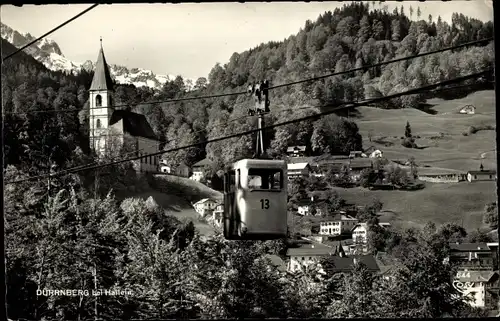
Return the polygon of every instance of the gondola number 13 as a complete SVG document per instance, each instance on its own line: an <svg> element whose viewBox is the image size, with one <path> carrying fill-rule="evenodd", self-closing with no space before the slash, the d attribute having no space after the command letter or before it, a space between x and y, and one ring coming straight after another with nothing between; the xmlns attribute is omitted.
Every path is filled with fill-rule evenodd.
<svg viewBox="0 0 500 321"><path fill-rule="evenodd" d="M264 209L269 209L269 200L267 199L262 199L260 200L261 204L261 208Z"/></svg>

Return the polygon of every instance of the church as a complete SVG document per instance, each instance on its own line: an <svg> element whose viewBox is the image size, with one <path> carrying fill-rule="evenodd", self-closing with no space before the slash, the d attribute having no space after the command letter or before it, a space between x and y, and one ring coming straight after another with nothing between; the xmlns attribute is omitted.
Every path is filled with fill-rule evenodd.
<svg viewBox="0 0 500 321"><path fill-rule="evenodd" d="M113 93L113 83L109 69L104 54L101 41L101 46L98 57L92 82L89 91L89 104L90 108L89 119L89 124L90 146L100 158L105 155L119 155L118 157L127 158L155 153L159 151L159 140L144 115L138 114L130 111L129 108L114 108ZM158 156L149 156L133 162L136 171L145 172L152 172L157 171L158 165Z"/></svg>

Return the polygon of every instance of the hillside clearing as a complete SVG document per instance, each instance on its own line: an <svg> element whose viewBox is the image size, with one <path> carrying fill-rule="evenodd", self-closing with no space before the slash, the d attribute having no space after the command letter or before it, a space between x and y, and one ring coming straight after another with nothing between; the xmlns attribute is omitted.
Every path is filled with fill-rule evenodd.
<svg viewBox="0 0 500 321"><path fill-rule="evenodd" d="M355 120L364 139L363 146L366 148L372 146L383 151L385 157L389 159L407 159L413 156L418 164L464 171L478 169L481 162L486 169L496 169L496 153L491 153L496 147L496 132L492 130L485 130L465 136L461 133L468 130L469 126L496 125L494 90L477 91L464 98L452 100L431 99L427 102L437 114L433 115L417 109L408 109L386 110L368 107L358 107L359 115ZM404 134L404 130L407 120L410 124L413 136L421 136L415 140L420 149L411 149L401 146L401 138ZM457 113L459 109L470 104L476 106L476 115L462 115ZM368 138L370 132L373 137L371 143Z"/></svg>
<svg viewBox="0 0 500 321"><path fill-rule="evenodd" d="M146 191L138 192L123 192L117 193L117 199L121 200L129 197L147 199L151 197L165 210L166 215L172 215L182 221L186 220L194 223L200 234L206 236L214 234L214 228L205 222L199 221L200 215L194 209L190 202L195 202L203 198L208 198L222 199L222 193L216 191L198 182L184 178L168 175L155 175L155 184L161 183L162 187L160 191L152 188Z"/></svg>
<svg viewBox="0 0 500 321"><path fill-rule="evenodd" d="M170 194L177 195L191 202L196 202L204 198L211 198L219 201L223 201L223 194L201 183L187 178L172 175L158 174L154 174L154 182L161 190Z"/></svg>
<svg viewBox="0 0 500 321"><path fill-rule="evenodd" d="M416 191L388 191L380 190L372 191L358 187L349 189L334 188L347 202L359 205L366 205L376 198L383 202L383 210L390 212L380 218L384 221L388 221L396 225L409 227L417 225L421 226L430 221L438 225L446 223L456 223L461 224L469 230L482 227L482 214L486 203L496 201L496 182L490 181L469 183L465 182L448 184L427 183L424 189Z"/></svg>

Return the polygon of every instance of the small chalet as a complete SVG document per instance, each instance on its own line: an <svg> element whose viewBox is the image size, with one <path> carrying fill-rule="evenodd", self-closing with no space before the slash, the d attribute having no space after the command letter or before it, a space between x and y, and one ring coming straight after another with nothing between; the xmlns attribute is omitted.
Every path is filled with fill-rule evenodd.
<svg viewBox="0 0 500 321"><path fill-rule="evenodd" d="M464 107L460 109L459 113L462 114L475 114L475 110L476 110L475 106L471 105L468 105L464 106Z"/></svg>
<svg viewBox="0 0 500 321"><path fill-rule="evenodd" d="M214 200L207 198L205 198L193 204L194 210L198 213L203 217L208 214L213 212L216 208L218 203Z"/></svg>
<svg viewBox="0 0 500 321"><path fill-rule="evenodd" d="M287 166L287 174L289 179L292 179L298 177L307 177L309 176L311 172L311 168L309 164L307 163L288 163Z"/></svg>
<svg viewBox="0 0 500 321"><path fill-rule="evenodd" d="M498 263L498 242L494 243L450 243L450 255L449 259L450 263L457 265L460 269L475 270L496 270Z"/></svg>
<svg viewBox="0 0 500 321"><path fill-rule="evenodd" d="M202 180L204 177L204 170L206 166L210 166L211 164L210 160L207 158L204 159L196 163L192 166L192 176L190 177L189 178L193 180L198 181Z"/></svg>
<svg viewBox="0 0 500 321"><path fill-rule="evenodd" d="M304 157L306 153L306 146L291 146L287 148L287 155L291 157Z"/></svg>
<svg viewBox="0 0 500 321"><path fill-rule="evenodd" d="M351 174L352 179L357 180L359 180L362 171L366 169L372 169L373 167L372 159L366 158L354 158L356 159L351 159L349 166Z"/></svg>

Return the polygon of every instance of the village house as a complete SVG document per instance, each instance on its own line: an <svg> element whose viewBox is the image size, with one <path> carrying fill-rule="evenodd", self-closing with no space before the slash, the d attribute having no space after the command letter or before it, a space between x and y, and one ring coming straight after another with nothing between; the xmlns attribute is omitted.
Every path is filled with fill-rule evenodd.
<svg viewBox="0 0 500 321"><path fill-rule="evenodd" d="M349 252L350 246L350 240L339 240L339 236L332 236L316 234L311 235L303 238L312 242L319 243L330 247L334 249L331 255L336 255L345 256Z"/></svg>
<svg viewBox="0 0 500 321"><path fill-rule="evenodd" d="M320 244L302 244L296 248L289 248L286 254L288 258L287 271L294 272L302 269L303 266L307 266L313 264L319 264L321 258L325 256L329 255L335 250L330 247Z"/></svg>
<svg viewBox="0 0 500 321"><path fill-rule="evenodd" d="M355 181L359 181L361 174L361 172L366 169L372 169L373 167L372 159L366 158L353 158L349 163L350 174L351 178Z"/></svg>
<svg viewBox="0 0 500 321"><path fill-rule="evenodd" d="M342 158L326 159L317 161L318 171L325 175L330 169L334 173L340 173L343 167L345 166L349 166L350 161L348 157L342 156Z"/></svg>
<svg viewBox="0 0 500 321"><path fill-rule="evenodd" d="M282 258L277 255L271 254L265 254L264 257L265 258L269 260L271 264L272 265L277 268L278 273L282 273L287 271L287 265L282 259Z"/></svg>
<svg viewBox="0 0 500 321"><path fill-rule="evenodd" d="M160 162L160 172L162 173L171 174L171 166L169 166L166 160L162 159Z"/></svg>
<svg viewBox="0 0 500 321"><path fill-rule="evenodd" d="M432 168L420 167L417 172L418 180L425 181L435 183L457 183L466 180L466 174L462 172L457 170L437 168Z"/></svg>
<svg viewBox="0 0 500 321"><path fill-rule="evenodd" d="M471 299L467 301L473 307L496 309L498 302L499 279L499 275L498 271L479 271L459 270L456 274L453 281L453 287L462 295Z"/></svg>
<svg viewBox="0 0 500 321"><path fill-rule="evenodd" d="M336 214L331 218L325 218L325 220L320 223L320 228L319 235L327 235L332 236L339 235L350 232L358 222L356 218L343 214Z"/></svg>
<svg viewBox="0 0 500 321"><path fill-rule="evenodd" d="M477 171L468 171L467 174L467 181L471 182L476 181L493 181L497 179L497 174L495 170L481 170Z"/></svg>
<svg viewBox="0 0 500 321"><path fill-rule="evenodd" d="M464 107L460 109L459 113L462 114L475 114L475 112L476 108L472 105L468 105L464 106Z"/></svg>
<svg viewBox="0 0 500 321"><path fill-rule="evenodd" d="M306 153L306 146L291 146L287 148L287 155L290 157L304 157Z"/></svg>
<svg viewBox="0 0 500 321"><path fill-rule="evenodd" d="M454 278L453 285L457 291L463 295L472 298L469 302L472 306L484 308L495 308L498 298L499 283L498 264L498 242L486 243L455 243L450 243L450 255L447 261L456 266L458 271Z"/></svg>
<svg viewBox="0 0 500 321"><path fill-rule="evenodd" d="M357 158L366 157L366 154L361 151L351 151L349 155L349 158Z"/></svg>
<svg viewBox="0 0 500 321"><path fill-rule="evenodd" d="M309 201L306 203L305 201L300 203L299 204L297 207L297 213L300 215L306 216L311 215L311 210L312 206ZM317 216L321 216L322 214L321 208L317 208L316 206L316 210L315 215Z"/></svg>
<svg viewBox="0 0 500 321"><path fill-rule="evenodd" d="M498 242L494 242L490 243L450 243L450 255L448 259L449 262L455 265L460 269L475 270L485 270L492 271L498 269Z"/></svg>
<svg viewBox="0 0 500 321"><path fill-rule="evenodd" d="M168 174L170 174L182 177L189 177L190 169L184 162L181 163L176 166L172 166L168 164L166 160L162 159L160 162L160 172Z"/></svg>
<svg viewBox="0 0 500 321"><path fill-rule="evenodd" d="M370 148L365 149L364 154L368 155L368 158L382 158L383 156L383 155L382 151L378 149L373 146L368 147Z"/></svg>
<svg viewBox="0 0 500 321"><path fill-rule="evenodd" d="M333 274L337 273L350 274L354 270L355 264L360 263L364 264L368 272L375 274L380 274L380 268L374 256L372 255L353 255L344 257L338 256L330 256L331 263L329 268L325 272L333 273Z"/></svg>
<svg viewBox="0 0 500 321"><path fill-rule="evenodd" d="M203 217L210 213L213 213L217 206L217 201L207 198L205 198L193 204L194 210L198 213Z"/></svg>
<svg viewBox="0 0 500 321"><path fill-rule="evenodd" d="M223 219L224 215L224 204L217 204L213 212L212 221L215 226L221 228L222 226Z"/></svg>
<svg viewBox="0 0 500 321"><path fill-rule="evenodd" d="M311 211L314 206L315 209L315 215L317 216L321 216L322 214L321 208L317 205L323 204L321 203L325 201L321 196L320 198L313 196L309 197L311 198L304 199L299 201L297 205L297 213L300 215L307 216L312 215Z"/></svg>
<svg viewBox="0 0 500 321"><path fill-rule="evenodd" d="M192 174L189 178L198 182L205 178L204 175L204 171L206 166L210 166L211 164L210 160L207 158L204 159L196 163L192 166Z"/></svg>
<svg viewBox="0 0 500 321"><path fill-rule="evenodd" d="M362 252L366 252L367 250L367 239L369 228L368 224L366 223L357 223L351 230L353 242L353 244L350 250L350 252L355 252L358 250L362 250ZM378 223L379 226L385 228L389 227L392 225L389 223L385 223L382 222Z"/></svg>
<svg viewBox="0 0 500 321"><path fill-rule="evenodd" d="M307 177L309 176L311 172L311 168L309 164L307 163L288 163L287 166L287 174L289 179L293 179L299 177Z"/></svg>
<svg viewBox="0 0 500 321"><path fill-rule="evenodd" d="M135 152L135 156L144 156L159 152L159 140L144 115L131 112L129 108L119 110L114 107L113 95L114 89L113 83L107 62L105 58L101 41L101 46L89 91L89 133L90 147L100 158L107 154L112 155L119 155L124 152L129 153ZM147 156L138 160L132 161L134 169L140 172L157 172L158 168L158 156Z"/></svg>

